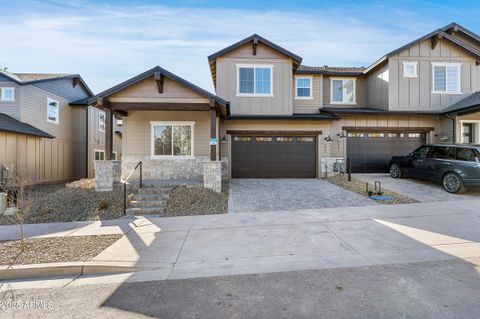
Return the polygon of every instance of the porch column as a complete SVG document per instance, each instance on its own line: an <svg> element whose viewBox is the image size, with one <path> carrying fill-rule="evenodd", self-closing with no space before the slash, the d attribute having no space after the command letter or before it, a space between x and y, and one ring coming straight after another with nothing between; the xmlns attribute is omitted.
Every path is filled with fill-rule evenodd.
<svg viewBox="0 0 480 319"><path fill-rule="evenodd" d="M217 124L216 120L217 114L216 109L213 107L210 112L211 112L211 126L210 130L211 130L210 151L210 160L212 161L216 161L216 150L218 142L217 135Z"/></svg>
<svg viewBox="0 0 480 319"><path fill-rule="evenodd" d="M112 159L113 145L113 114L112 110L108 104L105 110L106 117L105 122L106 122L105 133L105 160L109 161Z"/></svg>

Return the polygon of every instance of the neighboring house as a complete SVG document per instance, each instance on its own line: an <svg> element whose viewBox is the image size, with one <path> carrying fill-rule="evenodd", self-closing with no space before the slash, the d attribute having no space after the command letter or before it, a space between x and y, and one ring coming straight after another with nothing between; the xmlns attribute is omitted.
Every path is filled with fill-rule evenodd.
<svg viewBox="0 0 480 319"><path fill-rule="evenodd" d="M312 67L301 65L301 57L257 35L253 35L213 54L208 57L216 96L203 90L159 67L150 70L94 97L81 100L76 104L93 105L105 110L109 119L115 114L123 118L123 171L128 173L139 160L143 161L147 179L202 178L202 162L223 160L224 174L230 177L261 177L265 178L296 177L310 178L321 177L337 158L350 157L353 172L387 172L388 159L393 155L406 154L425 142L451 142L480 143L480 92L480 37L453 22L384 56L367 68L337 67Z"/></svg>
<svg viewBox="0 0 480 319"><path fill-rule="evenodd" d="M87 164L93 161L93 151L87 154L86 109L82 107L71 107L68 103L94 95L78 74L11 73L5 70L0 70L0 165L7 167L12 174L27 176L29 183L44 183L76 179L87 176ZM90 133L88 137L89 145L101 149L105 139L98 133L98 119L93 119L100 111L93 108L88 108ZM95 133L98 141L94 141Z"/></svg>

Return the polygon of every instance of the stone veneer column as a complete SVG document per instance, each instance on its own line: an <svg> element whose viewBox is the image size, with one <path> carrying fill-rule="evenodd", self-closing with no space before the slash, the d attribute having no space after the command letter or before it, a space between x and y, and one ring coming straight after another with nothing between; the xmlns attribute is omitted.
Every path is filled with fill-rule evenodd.
<svg viewBox="0 0 480 319"><path fill-rule="evenodd" d="M94 161L95 179L95 187L96 191L113 191L113 184L116 182L120 182L122 170L121 165L121 161Z"/></svg>
<svg viewBox="0 0 480 319"><path fill-rule="evenodd" d="M203 164L204 171L203 175L204 187L211 189L219 193L222 191L222 161L205 161Z"/></svg>

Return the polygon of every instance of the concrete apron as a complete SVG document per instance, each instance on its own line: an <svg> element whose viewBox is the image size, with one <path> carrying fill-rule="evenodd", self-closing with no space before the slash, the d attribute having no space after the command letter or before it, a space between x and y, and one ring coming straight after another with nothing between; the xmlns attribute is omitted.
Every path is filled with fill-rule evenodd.
<svg viewBox="0 0 480 319"><path fill-rule="evenodd" d="M160 280L246 274L279 272L297 270L355 267L359 266L451 260L480 260L480 221L478 217L480 200L402 205L334 208L294 211L266 212L259 214L235 214L158 218L145 218L134 221L132 230L85 265L96 266L122 262L123 270L148 270L128 274L128 281L145 281L154 275L155 280ZM85 266L83 270L73 269L74 275L82 276L93 269Z"/></svg>

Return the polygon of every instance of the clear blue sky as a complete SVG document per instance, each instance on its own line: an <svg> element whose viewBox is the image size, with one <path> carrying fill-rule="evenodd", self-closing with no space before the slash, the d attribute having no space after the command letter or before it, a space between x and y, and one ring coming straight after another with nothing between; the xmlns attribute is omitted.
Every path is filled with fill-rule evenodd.
<svg viewBox="0 0 480 319"><path fill-rule="evenodd" d="M207 61L208 55L254 33L259 34L303 57L303 64L310 65L351 66L367 66L386 53L403 45L431 31L454 21L475 32L480 34L480 1L284 1L255 1L251 0L235 1L170 0L162 1L145 0L127 1L75 0L67 2L54 0L1 0L0 29L2 33L2 44L0 48L0 67L7 66L11 72L41 72L80 73L90 86L97 93L150 68L159 65L211 91L213 87Z"/></svg>

